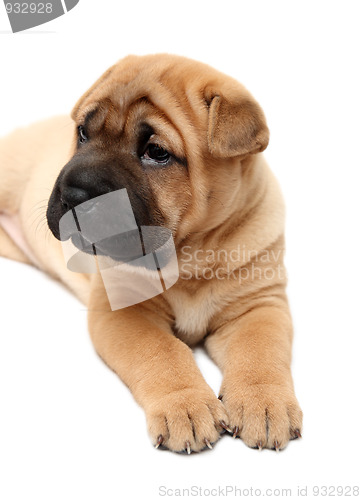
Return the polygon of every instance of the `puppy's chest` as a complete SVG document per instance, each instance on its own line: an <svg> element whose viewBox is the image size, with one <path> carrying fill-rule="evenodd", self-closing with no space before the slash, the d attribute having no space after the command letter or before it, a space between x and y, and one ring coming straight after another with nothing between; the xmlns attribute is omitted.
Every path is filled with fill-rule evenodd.
<svg viewBox="0 0 361 500"><path fill-rule="evenodd" d="M167 301L171 306L175 317L174 328L175 335L188 344L195 344L204 338L207 333L211 319L224 305L220 297L209 290L205 290L194 294L190 294L181 290L175 290L167 296Z"/></svg>

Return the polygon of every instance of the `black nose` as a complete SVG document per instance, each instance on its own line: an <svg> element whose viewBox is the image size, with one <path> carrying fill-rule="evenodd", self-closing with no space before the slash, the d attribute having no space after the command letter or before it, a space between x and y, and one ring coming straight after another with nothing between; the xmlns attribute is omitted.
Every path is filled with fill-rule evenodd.
<svg viewBox="0 0 361 500"><path fill-rule="evenodd" d="M78 205L87 201L91 198L90 194L85 190L81 188L68 186L63 189L61 196L61 201L64 207L68 210L73 208Z"/></svg>

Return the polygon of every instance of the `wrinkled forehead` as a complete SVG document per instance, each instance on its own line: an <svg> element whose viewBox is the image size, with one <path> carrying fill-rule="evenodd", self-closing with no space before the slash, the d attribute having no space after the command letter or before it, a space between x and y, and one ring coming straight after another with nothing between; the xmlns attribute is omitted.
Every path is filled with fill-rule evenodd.
<svg viewBox="0 0 361 500"><path fill-rule="evenodd" d="M154 105L145 98L140 98L123 107L114 105L108 100L105 102L99 102L96 106L91 108L84 116L82 122L87 131L90 136L96 137L99 132L101 137L106 136L105 144L110 144L109 140L114 139L118 145L120 141L133 145L135 141L142 142L152 139L165 149L169 149L179 158L185 158L187 155L187 149L183 133L179 131L169 119L157 110Z"/></svg>
<svg viewBox="0 0 361 500"><path fill-rule="evenodd" d="M116 111L120 115L125 116L129 107L139 101L149 99L150 89L144 85L140 85L139 78L136 77L130 81L124 80L124 76L111 74L111 77L105 78L97 83L81 98L73 109L72 116L76 122L85 124L88 116L92 118L97 114L101 116L112 110Z"/></svg>
<svg viewBox="0 0 361 500"><path fill-rule="evenodd" d="M86 125L91 119L92 125L100 127L104 122L109 130L121 131L131 118L144 116L151 117L164 125L167 121L180 136L186 137L194 143L199 142L199 132L202 126L206 127L207 119L207 107L203 100L203 95L194 85L194 79L182 78L182 74L169 67L155 68L150 66L140 67L135 63L125 67L121 64L116 65L101 77L94 85L78 102L73 110L72 117L78 125Z"/></svg>

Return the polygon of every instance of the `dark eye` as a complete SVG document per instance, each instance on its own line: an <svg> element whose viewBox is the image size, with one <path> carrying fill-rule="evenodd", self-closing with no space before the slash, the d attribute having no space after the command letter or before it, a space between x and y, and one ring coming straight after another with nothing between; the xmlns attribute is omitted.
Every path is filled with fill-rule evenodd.
<svg viewBox="0 0 361 500"><path fill-rule="evenodd" d="M155 144L149 144L143 156L144 159L152 160L159 163L166 163L170 158L170 154L166 150L159 146Z"/></svg>
<svg viewBox="0 0 361 500"><path fill-rule="evenodd" d="M83 126L79 126L78 129L78 139L81 144L82 144L88 141L88 138L84 127Z"/></svg>

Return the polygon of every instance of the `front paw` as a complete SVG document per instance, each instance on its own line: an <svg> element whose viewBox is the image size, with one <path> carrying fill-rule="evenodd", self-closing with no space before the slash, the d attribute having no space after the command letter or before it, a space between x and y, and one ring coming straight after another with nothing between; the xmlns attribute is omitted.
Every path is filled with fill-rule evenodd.
<svg viewBox="0 0 361 500"><path fill-rule="evenodd" d="M301 436L302 424L302 412L294 395L293 389L286 385L263 384L249 385L231 385L222 387L221 398L229 417L229 425L232 430L234 437L239 436L249 446L253 448L267 448L279 450L285 447L290 440Z"/></svg>
<svg viewBox="0 0 361 500"><path fill-rule="evenodd" d="M228 416L222 404L210 389L187 388L178 391L174 391L153 402L146 410L148 429L153 444L157 447L161 445L173 451L179 452L184 451L199 451L206 447L211 448L213 443L218 440L223 429L227 427Z"/></svg>

